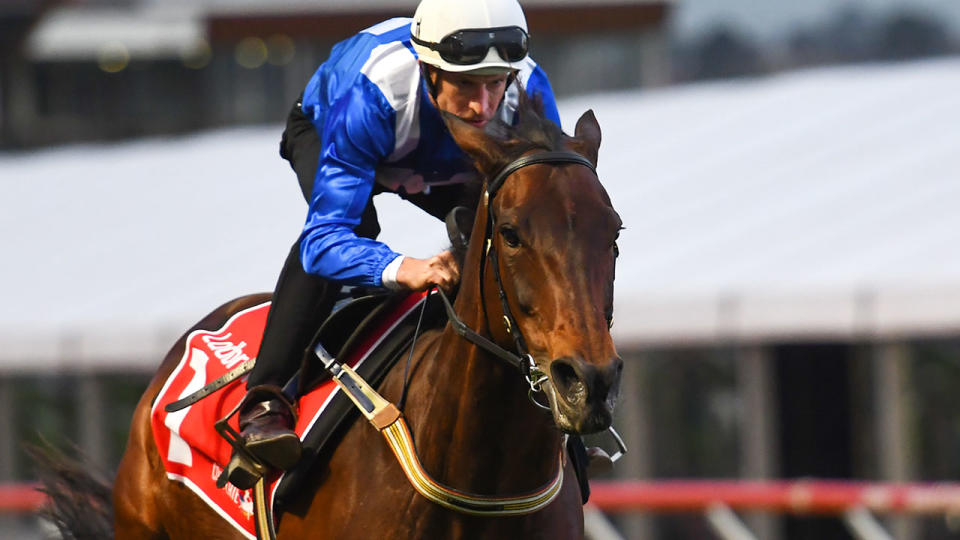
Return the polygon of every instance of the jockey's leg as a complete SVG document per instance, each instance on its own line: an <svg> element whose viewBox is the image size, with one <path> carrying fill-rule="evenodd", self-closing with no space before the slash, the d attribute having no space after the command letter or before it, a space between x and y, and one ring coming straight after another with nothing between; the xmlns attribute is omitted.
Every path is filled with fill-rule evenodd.
<svg viewBox="0 0 960 540"><path fill-rule="evenodd" d="M299 239L292 247L279 276L256 364L248 379L247 393L237 419L246 448L267 466L286 469L296 464L301 452L300 441L294 431L295 407L277 390L283 387L297 370L316 330L333 308L338 286L320 277L307 274L303 269L300 259ZM280 145L280 155L289 162L296 174L305 200L309 203L316 172L321 142L311 121L301 110L301 98L297 99L290 112ZM228 480L241 489L251 488L263 470L235 454L227 468Z"/></svg>
<svg viewBox="0 0 960 540"><path fill-rule="evenodd" d="M298 240L291 248L278 280L257 360L247 382L248 392L239 413L241 435L249 451L268 466L286 470L296 464L300 455L300 440L294 432L295 405L288 402L277 390L283 387L297 371L318 328L329 315L336 300L340 285L304 271L300 258L300 245ZM309 202L321 144L313 123L301 112L299 99L291 111L281 144L281 156L288 160L296 173L305 199ZM229 480L242 489L250 488L261 473L260 469L244 463L235 455L227 469ZM380 191L376 185L355 231L358 236L375 239L380 231L372 195Z"/></svg>
<svg viewBox="0 0 960 540"><path fill-rule="evenodd" d="M298 369L317 327L329 314L336 299L337 286L326 279L305 272L300 262L298 241L291 249L278 280L257 360L247 382L247 394L240 409L238 418L241 435L245 446L260 462L269 467L286 470L295 465L300 457L301 447L299 438L293 430L296 416L295 407L282 392L282 388ZM259 471L233 463L228 468L228 479L242 489L248 489L257 479Z"/></svg>
<svg viewBox="0 0 960 540"><path fill-rule="evenodd" d="M309 274L304 270L300 260L300 244L298 240L291 248L277 282L257 360L247 382L248 391L258 386L269 385L282 388L292 377L302 363L317 330L325 319L329 316L338 296L340 285L316 275ZM368 204L361 222L355 230L358 236L374 239L380 231L372 199Z"/></svg>
<svg viewBox="0 0 960 540"><path fill-rule="evenodd" d="M309 203L311 198L322 145L321 140L311 119L302 112L302 95L296 101L290 111L280 144L280 155L289 162L291 167L297 175L300 187L305 200Z"/></svg>
<svg viewBox="0 0 960 540"><path fill-rule="evenodd" d="M329 314L336 299L339 286L321 277L305 272L300 261L299 240L291 248L276 285L257 360L247 382L247 389L262 385L284 386L298 369L318 327Z"/></svg>

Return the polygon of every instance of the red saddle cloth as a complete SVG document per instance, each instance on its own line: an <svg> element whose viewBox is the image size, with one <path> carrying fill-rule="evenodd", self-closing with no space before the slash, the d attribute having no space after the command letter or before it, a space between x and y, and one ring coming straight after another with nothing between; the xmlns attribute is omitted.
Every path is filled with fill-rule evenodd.
<svg viewBox="0 0 960 540"><path fill-rule="evenodd" d="M177 412L167 413L164 406L187 396L257 355L270 304L266 302L238 312L217 330L194 330L188 337L182 358L163 386L151 410L151 417L154 439L169 479L183 483L223 518L249 538L256 539L252 490L241 491L228 483L223 489L216 488L216 481L230 457L233 448L214 430L214 423L236 407L245 395L246 375L194 404ZM379 321L375 328L348 356L337 360L355 368L359 367L385 336L426 297L426 293L413 293ZM296 430L302 439L319 418L339 388L332 380L328 380L300 398ZM271 500L279 477L274 479L268 489ZM229 422L234 429L238 429L236 415Z"/></svg>

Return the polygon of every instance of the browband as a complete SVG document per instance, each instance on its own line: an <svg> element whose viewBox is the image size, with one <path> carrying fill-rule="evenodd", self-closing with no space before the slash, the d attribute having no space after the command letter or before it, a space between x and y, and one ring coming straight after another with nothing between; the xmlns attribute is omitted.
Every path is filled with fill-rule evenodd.
<svg viewBox="0 0 960 540"><path fill-rule="evenodd" d="M507 177L516 171L527 166L540 163L572 163L584 165L589 168L592 172L597 173L594 164L586 158L573 152L567 151L549 151L547 152L542 152L522 157L512 162L506 166L488 183L487 192L489 198L492 199L503 184Z"/></svg>

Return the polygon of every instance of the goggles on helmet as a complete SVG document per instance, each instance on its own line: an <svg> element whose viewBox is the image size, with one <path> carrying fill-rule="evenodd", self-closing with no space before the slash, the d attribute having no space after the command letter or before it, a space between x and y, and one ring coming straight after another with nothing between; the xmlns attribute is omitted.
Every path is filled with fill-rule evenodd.
<svg viewBox="0 0 960 540"><path fill-rule="evenodd" d="M501 58L508 62L517 62L526 57L528 49L528 35L523 29L517 26L511 26L487 29L468 29L456 31L442 38L439 43L435 43L421 40L414 36L410 36L413 42L437 52L444 61L457 65L469 65L481 63L487 55L490 48L494 47Z"/></svg>

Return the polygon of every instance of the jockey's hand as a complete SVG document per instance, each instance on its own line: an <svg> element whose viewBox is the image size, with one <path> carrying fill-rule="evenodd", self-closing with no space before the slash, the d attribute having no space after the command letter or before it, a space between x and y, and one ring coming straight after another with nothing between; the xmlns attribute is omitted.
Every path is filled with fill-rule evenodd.
<svg viewBox="0 0 960 540"><path fill-rule="evenodd" d="M435 285L440 287L446 292L450 292L460 279L459 268L451 252L444 251L439 254L427 259L418 259L411 257L404 257L397 273L397 284L412 290L424 290Z"/></svg>

